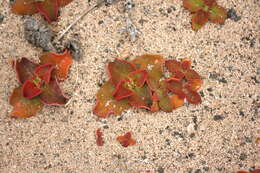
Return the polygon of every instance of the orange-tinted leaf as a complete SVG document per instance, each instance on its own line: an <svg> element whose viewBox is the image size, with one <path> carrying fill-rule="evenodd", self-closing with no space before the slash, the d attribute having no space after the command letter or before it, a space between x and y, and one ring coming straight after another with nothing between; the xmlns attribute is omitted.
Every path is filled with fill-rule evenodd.
<svg viewBox="0 0 260 173"><path fill-rule="evenodd" d="M18 80L23 84L26 81L31 79L35 76L34 71L34 70L37 66L39 64L35 64L35 63L31 61L26 58L22 58L19 60L15 60L14 63L14 67L17 73Z"/></svg>
<svg viewBox="0 0 260 173"><path fill-rule="evenodd" d="M115 114L119 115L120 114L124 111L130 108L130 106L127 99L122 99L118 101L114 99L113 95L115 88L110 80L101 87L96 96L97 103L96 104L93 110L94 113L99 117L104 118L110 115L111 114Z"/></svg>
<svg viewBox="0 0 260 173"><path fill-rule="evenodd" d="M110 77L114 85L117 86L117 85L120 81L125 80L128 78L129 73L130 73L136 70L135 66L131 63L125 60L119 59L115 59L115 61L108 64L108 69Z"/></svg>
<svg viewBox="0 0 260 173"><path fill-rule="evenodd" d="M142 87L147 80L148 76L148 74L146 70L137 70L135 71L128 74L130 75L128 75L130 79L131 80L133 80L130 82L133 82L135 86L136 85L138 87Z"/></svg>
<svg viewBox="0 0 260 173"><path fill-rule="evenodd" d="M124 147L128 147L129 146L137 144L135 143L137 142L133 139L132 138L132 134L129 132L128 131L125 135L121 136L119 136L116 138L119 143Z"/></svg>
<svg viewBox="0 0 260 173"><path fill-rule="evenodd" d="M42 90L38 87L37 86L35 83L29 80L27 80L23 85L22 89L23 97L28 98L26 99L31 99L41 94L42 92Z"/></svg>
<svg viewBox="0 0 260 173"><path fill-rule="evenodd" d="M147 83L148 81L149 87L153 90L154 90L159 87L159 82L161 78L163 75L162 67L164 62L164 58L163 57L159 55L154 55L146 54L136 58L132 61L136 66L139 69L146 70L148 73L148 78Z"/></svg>
<svg viewBox="0 0 260 173"><path fill-rule="evenodd" d="M165 65L168 71L172 73L181 72L182 70L182 68L181 63L176 60L172 59L173 60L167 60L165 63Z"/></svg>
<svg viewBox="0 0 260 173"><path fill-rule="evenodd" d="M41 2L37 2L35 5L40 14L44 16L44 17L49 23L53 21L56 21L58 16L58 8L59 8L58 4L58 0L45 0Z"/></svg>
<svg viewBox="0 0 260 173"><path fill-rule="evenodd" d="M103 146L104 145L103 134L100 128L96 130L96 144L99 146Z"/></svg>
<svg viewBox="0 0 260 173"><path fill-rule="evenodd" d="M39 66L34 70L36 71L34 71L37 76L47 83L49 83L51 76L52 71L54 70L54 66L51 64L44 64Z"/></svg>
<svg viewBox="0 0 260 173"><path fill-rule="evenodd" d="M129 104L137 108L142 108L150 110L150 108L152 104L151 92L147 84L145 84L145 85L141 87L137 87L133 89L133 96L132 94L129 98Z"/></svg>
<svg viewBox="0 0 260 173"><path fill-rule="evenodd" d="M70 66L71 66L73 60L71 54L67 50L62 54L57 54L52 52L48 52L44 54L40 57L41 64L51 64L56 66L56 73L55 73L58 79L63 79L67 78Z"/></svg>
<svg viewBox="0 0 260 173"><path fill-rule="evenodd" d="M57 78L50 78L52 79L48 82L50 83L44 83L44 87L43 85L41 88L43 91L41 95L39 96L41 101L45 104L50 105L62 105L66 104L67 100L67 99L62 92L60 88L58 83Z"/></svg>
<svg viewBox="0 0 260 173"><path fill-rule="evenodd" d="M181 98L177 95L173 95L172 97L171 95L172 106L173 104L173 109L175 109L182 106L184 103L184 99Z"/></svg>
<svg viewBox="0 0 260 173"><path fill-rule="evenodd" d="M218 3L215 2L217 1L215 0L203 0L205 4L206 5L210 7Z"/></svg>
<svg viewBox="0 0 260 173"><path fill-rule="evenodd" d="M15 88L10 98L10 104L14 107L12 112L10 114L11 117L21 118L25 118L33 116L37 114L42 109L43 105L39 100L38 98L31 99L27 99L22 96L22 89L21 87L19 88Z"/></svg>
<svg viewBox="0 0 260 173"><path fill-rule="evenodd" d="M156 89L156 91L154 91L153 96L153 100L156 99L154 100L158 99L158 104L161 109L166 112L171 112L173 108L172 105L170 98L168 95L168 92L166 88L167 84L166 82L162 82L161 84L160 82L160 88Z"/></svg>
<svg viewBox="0 0 260 173"><path fill-rule="evenodd" d="M66 5L73 1L74 0L58 0L58 5L61 7Z"/></svg>
<svg viewBox="0 0 260 173"><path fill-rule="evenodd" d="M260 169L256 169L251 171L249 172L251 173L260 173Z"/></svg>
<svg viewBox="0 0 260 173"><path fill-rule="evenodd" d="M203 27L209 19L209 15L208 12L202 11L204 10L200 10L198 11L192 15L192 29L196 31Z"/></svg>
<svg viewBox="0 0 260 173"><path fill-rule="evenodd" d="M175 78L172 78L167 80L167 86L166 84L167 89L171 91L172 93L177 95L181 98L183 98L181 99L185 98L185 93L183 91L183 86L180 80L179 80Z"/></svg>
<svg viewBox="0 0 260 173"><path fill-rule="evenodd" d="M227 13L226 9L218 5L213 5L210 10L209 13L209 19L211 22L218 23L224 23L227 17Z"/></svg>
<svg viewBox="0 0 260 173"><path fill-rule="evenodd" d="M237 171L237 173L249 173L246 171Z"/></svg>
<svg viewBox="0 0 260 173"><path fill-rule="evenodd" d="M181 60L181 65L183 70L187 70L191 68L191 59L187 58L185 58Z"/></svg>
<svg viewBox="0 0 260 173"><path fill-rule="evenodd" d="M27 0L15 0L14 4L13 4L11 9L13 13L21 15L31 15L37 13L37 9L35 8L35 4L30 2Z"/></svg>
<svg viewBox="0 0 260 173"><path fill-rule="evenodd" d="M203 8L204 4L204 1L202 0L183 0L183 6L188 10L191 12L195 12Z"/></svg>
<svg viewBox="0 0 260 173"><path fill-rule="evenodd" d="M193 91L188 88L184 88L184 90L183 90L185 94L187 101L191 104L197 104L201 103L201 98L199 94L195 91Z"/></svg>
<svg viewBox="0 0 260 173"><path fill-rule="evenodd" d="M187 80L191 90L196 91L202 86L203 82L200 76L195 70L190 69L184 72L185 76L185 77Z"/></svg>
<svg viewBox="0 0 260 173"><path fill-rule="evenodd" d="M125 81L120 81L117 85L115 90L114 91L112 95L113 95L116 100L120 100L131 96L132 94L133 96L133 92L129 89L124 86L125 83L128 83Z"/></svg>

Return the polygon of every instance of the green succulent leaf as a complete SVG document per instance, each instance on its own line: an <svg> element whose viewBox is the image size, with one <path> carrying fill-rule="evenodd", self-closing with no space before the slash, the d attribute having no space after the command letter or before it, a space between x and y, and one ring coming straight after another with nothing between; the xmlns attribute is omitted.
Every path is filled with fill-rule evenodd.
<svg viewBox="0 0 260 173"><path fill-rule="evenodd" d="M204 0L183 0L183 4L185 8L191 12L195 12L202 9L203 8L205 4L204 5Z"/></svg>
<svg viewBox="0 0 260 173"><path fill-rule="evenodd" d="M218 5L213 5L210 10L209 13L209 19L211 22L218 23L224 23L227 17L227 13L226 9Z"/></svg>

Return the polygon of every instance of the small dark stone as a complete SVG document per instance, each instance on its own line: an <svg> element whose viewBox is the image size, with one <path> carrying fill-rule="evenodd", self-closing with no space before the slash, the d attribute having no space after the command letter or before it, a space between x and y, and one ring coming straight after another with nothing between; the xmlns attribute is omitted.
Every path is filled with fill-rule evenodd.
<svg viewBox="0 0 260 173"><path fill-rule="evenodd" d="M130 10L135 7L135 5L133 1L134 0L126 0L124 6L125 6L125 10Z"/></svg>
<svg viewBox="0 0 260 173"><path fill-rule="evenodd" d="M203 97L205 96L203 91L202 90L199 92L202 98Z"/></svg>
<svg viewBox="0 0 260 173"><path fill-rule="evenodd" d="M105 21L101 20L97 23L100 25L104 23L104 22Z"/></svg>
<svg viewBox="0 0 260 173"><path fill-rule="evenodd" d="M82 58L83 54L82 46L81 43L76 40L69 40L65 43L65 47L70 50L71 54L74 60L75 59L77 61L78 61Z"/></svg>
<svg viewBox="0 0 260 173"><path fill-rule="evenodd" d="M166 139L166 141L165 139L166 145L170 145L171 142L170 139Z"/></svg>
<svg viewBox="0 0 260 173"><path fill-rule="evenodd" d="M157 169L157 172L160 173L164 173L164 168L160 167Z"/></svg>
<svg viewBox="0 0 260 173"><path fill-rule="evenodd" d="M225 117L221 115L216 115L213 117L213 121L214 119L216 121L225 119Z"/></svg>
<svg viewBox="0 0 260 173"><path fill-rule="evenodd" d="M211 88L207 88L207 91L212 92L214 90Z"/></svg>
<svg viewBox="0 0 260 173"><path fill-rule="evenodd" d="M209 167L203 167L203 170L207 172L208 170L209 172Z"/></svg>
<svg viewBox="0 0 260 173"><path fill-rule="evenodd" d="M239 157L239 159L243 161L246 160L247 156L245 153L241 153Z"/></svg>
<svg viewBox="0 0 260 173"><path fill-rule="evenodd" d="M252 76L251 79L257 84L259 84L260 83L257 79L256 76Z"/></svg>
<svg viewBox="0 0 260 173"><path fill-rule="evenodd" d="M188 136L191 138L195 137L195 133L192 133Z"/></svg>
<svg viewBox="0 0 260 173"><path fill-rule="evenodd" d="M219 76L219 74L215 72L211 72L213 73L210 73L209 78L212 79L217 79Z"/></svg>
<svg viewBox="0 0 260 173"><path fill-rule="evenodd" d="M240 109L239 114L240 116L244 116L245 115L243 111L241 110Z"/></svg>
<svg viewBox="0 0 260 173"><path fill-rule="evenodd" d="M24 29L25 39L30 43L37 47L41 47L44 51L54 51L55 49L52 44L52 42L51 42L54 36L53 31L46 26L39 23L37 21L32 18L28 18L25 22L24 25Z"/></svg>
<svg viewBox="0 0 260 173"><path fill-rule="evenodd" d="M234 8L230 8L227 13L227 18L229 18L234 21L236 22L240 20L241 18L241 16L238 16L236 13L235 9Z"/></svg>
<svg viewBox="0 0 260 173"><path fill-rule="evenodd" d="M220 80L219 78L219 82L226 83L227 83L227 81L223 76Z"/></svg>
<svg viewBox="0 0 260 173"><path fill-rule="evenodd" d="M108 129L110 127L108 125L104 125L103 127L104 129Z"/></svg>
<svg viewBox="0 0 260 173"><path fill-rule="evenodd" d="M171 8L167 8L167 13L171 13L172 11L172 9Z"/></svg>
<svg viewBox="0 0 260 173"><path fill-rule="evenodd" d="M195 154L194 153L190 153L186 156L189 158L194 158L195 156Z"/></svg>
<svg viewBox="0 0 260 173"><path fill-rule="evenodd" d="M252 143L252 138L250 137L245 136L245 142L248 143Z"/></svg>
<svg viewBox="0 0 260 173"><path fill-rule="evenodd" d="M196 169L194 173L201 173L203 172L199 169Z"/></svg>
<svg viewBox="0 0 260 173"><path fill-rule="evenodd" d="M5 16L4 15L0 13L0 25L3 21Z"/></svg>
<svg viewBox="0 0 260 173"><path fill-rule="evenodd" d="M120 121L123 120L123 116L121 116L116 120Z"/></svg>
<svg viewBox="0 0 260 173"><path fill-rule="evenodd" d="M174 131L171 135L175 137L184 138L183 134L179 133L181 132Z"/></svg>
<svg viewBox="0 0 260 173"><path fill-rule="evenodd" d="M49 165L44 168L44 169L48 169L52 168L52 165L50 163Z"/></svg>

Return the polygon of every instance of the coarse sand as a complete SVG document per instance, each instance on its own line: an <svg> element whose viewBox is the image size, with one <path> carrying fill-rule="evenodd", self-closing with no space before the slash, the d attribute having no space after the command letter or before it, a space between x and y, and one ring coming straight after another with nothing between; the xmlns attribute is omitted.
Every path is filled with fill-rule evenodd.
<svg viewBox="0 0 260 173"><path fill-rule="evenodd" d="M27 17L15 15L10 12L10 5L8 0L2 0L0 4L0 13L5 16L0 26L0 167L0 173L149 173L198 173L202 172L217 173L234 173L238 170L246 170L260 168L260 143L256 141L260 134L259 106L260 102L259 88L260 76L260 0L218 0L219 4L227 8L234 8L241 19L237 21L227 19L224 25L209 23L198 32L194 32L191 28L191 14L183 8L182 0L134 0L136 6L130 11L132 22L140 32L135 42L131 42L128 34L117 32L126 26L126 13L123 9L123 1L107 6L103 6L88 14L65 35L63 39L76 39L81 43L85 54L79 62L74 61L70 71L69 78L60 85L67 95L72 98L67 106L45 106L43 110L34 117L26 119L13 119L9 117L12 107L8 102L11 91L19 85L14 71L10 65L10 59L26 57L38 62L38 58L42 53L42 49L35 47L27 42L24 37L24 22ZM99 119L92 111L95 101L95 94L108 77L106 65L116 57L133 59L134 57L145 53L162 55L166 58L173 58L180 59L186 57L192 58L194 68L203 78L204 83L200 92L202 96L202 103L196 106L187 104L180 108L170 113L161 112L151 113L141 109L132 109L119 116L111 116L105 119ZM64 29L86 9L96 4L96 0L74 0L71 4L61 9L59 21L48 25L57 33ZM116 141L116 137L129 131L133 132L133 138L137 140L137 144L127 148L123 147ZM101 148L95 144L95 131L99 127L104 133L105 144ZM37 14L32 17L43 23L42 18Z"/></svg>

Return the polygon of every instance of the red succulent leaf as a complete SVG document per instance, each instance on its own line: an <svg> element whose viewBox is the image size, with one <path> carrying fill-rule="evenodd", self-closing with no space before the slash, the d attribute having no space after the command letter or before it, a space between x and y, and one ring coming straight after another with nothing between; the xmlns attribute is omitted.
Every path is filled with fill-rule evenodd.
<svg viewBox="0 0 260 173"><path fill-rule="evenodd" d="M155 112L159 111L160 108L158 103L159 99L156 93L153 93L152 96L152 101L151 112Z"/></svg>
<svg viewBox="0 0 260 173"><path fill-rule="evenodd" d="M198 11L192 15L192 29L196 31L203 27L208 21L209 19L209 13L202 10L200 10Z"/></svg>
<svg viewBox="0 0 260 173"><path fill-rule="evenodd" d="M216 0L203 0L205 4L206 5L210 7L216 4L217 4Z"/></svg>
<svg viewBox="0 0 260 173"><path fill-rule="evenodd" d="M127 132L125 135L121 136L119 136L116 138L119 143L124 147L128 147L129 146L137 144L136 143L136 142L133 138L132 140L132 136L131 132Z"/></svg>
<svg viewBox="0 0 260 173"><path fill-rule="evenodd" d="M251 171L249 172L251 173L260 173L260 169L256 169Z"/></svg>
<svg viewBox="0 0 260 173"><path fill-rule="evenodd" d="M54 66L51 64L45 64L43 65L39 65L34 71L35 74L40 78L47 83L49 83L49 82L51 78L51 74L54 69Z"/></svg>
<svg viewBox="0 0 260 173"><path fill-rule="evenodd" d="M154 55L146 54L136 58L132 61L136 66L139 69L146 70L148 74L148 78L147 81L151 89L154 90L159 87L159 82L163 75L163 72L162 67L164 63L164 59L163 57L159 55Z"/></svg>
<svg viewBox="0 0 260 173"><path fill-rule="evenodd" d="M148 78L148 74L146 70L136 70L136 71L129 73L128 77L129 77L132 82L134 82L134 85L135 83L137 87L142 87L147 80Z"/></svg>
<svg viewBox="0 0 260 173"><path fill-rule="evenodd" d="M96 144L99 146L103 146L104 144L103 134L100 128L96 130Z"/></svg>
<svg viewBox="0 0 260 173"><path fill-rule="evenodd" d="M141 87L137 87L133 89L133 95L130 96L128 100L129 100L129 104L137 108L142 108L150 110L151 104L152 106L151 92L147 84L146 84Z"/></svg>
<svg viewBox="0 0 260 173"><path fill-rule="evenodd" d="M58 5L61 7L65 6L74 0L58 0Z"/></svg>
<svg viewBox="0 0 260 173"><path fill-rule="evenodd" d="M171 78L167 80L167 83L166 88L174 94L178 95L179 97L183 99L184 97L185 99L185 93L183 91L183 86L180 80L175 78Z"/></svg>
<svg viewBox="0 0 260 173"><path fill-rule="evenodd" d="M185 8L191 12L195 12L202 9L203 8L205 4L204 5L204 0L183 0L183 4Z"/></svg>
<svg viewBox="0 0 260 173"><path fill-rule="evenodd" d="M11 11L16 14L23 15L31 15L37 13L37 9L35 7L35 3L30 2L32 1L26 0L15 0L14 4L12 6Z"/></svg>
<svg viewBox="0 0 260 173"><path fill-rule="evenodd" d="M185 58L181 60L181 65L183 70L187 70L191 68L191 59L187 58Z"/></svg>
<svg viewBox="0 0 260 173"><path fill-rule="evenodd" d="M180 98L178 95L174 95L170 97L172 103L173 109L175 109L182 106L184 103L184 98Z"/></svg>
<svg viewBox="0 0 260 173"><path fill-rule="evenodd" d="M218 5L214 5L210 8L209 13L209 19L211 22L218 23L224 23L227 17L227 10L224 8Z"/></svg>
<svg viewBox="0 0 260 173"><path fill-rule="evenodd" d="M18 60L15 60L13 65L17 73L18 80L21 82L22 85L25 81L32 79L35 75L34 74L34 70L37 66L38 64L35 63L31 61L26 58L22 58Z"/></svg>
<svg viewBox="0 0 260 173"><path fill-rule="evenodd" d="M199 94L195 91L193 91L190 89L189 88L187 85L183 90L185 94L185 96L187 100L190 104L197 104L201 103L201 98Z"/></svg>
<svg viewBox="0 0 260 173"><path fill-rule="evenodd" d="M41 101L45 104L50 105L62 105L66 104L67 100L67 99L64 95L60 88L58 83L57 78L53 77L55 78L50 78L52 79L48 82L50 83L43 83L45 84L41 87L42 91L43 91L39 97Z"/></svg>
<svg viewBox="0 0 260 173"><path fill-rule="evenodd" d="M96 104L93 110L94 113L99 117L104 118L110 115L111 114L120 114L124 111L130 108L130 106L127 99L122 99L118 101L114 99L113 95L115 88L112 83L111 81L108 81L100 88L96 96L97 103Z"/></svg>
<svg viewBox="0 0 260 173"><path fill-rule="evenodd" d="M115 90L113 94L112 94L115 98L116 100L120 100L131 96L132 94L133 96L133 92L129 89L124 86L125 83L128 83L125 81L120 81L117 85Z"/></svg>
<svg viewBox="0 0 260 173"><path fill-rule="evenodd" d="M23 85L22 89L23 97L28 98L26 99L31 99L41 94L42 92L42 91L37 85L37 84L29 80L27 80Z"/></svg>
<svg viewBox="0 0 260 173"><path fill-rule="evenodd" d="M117 85L120 81L125 80L128 78L129 73L130 73L136 70L135 66L131 63L125 60L119 59L115 59L115 61L108 64L108 69L110 77L114 85L117 86Z"/></svg>
<svg viewBox="0 0 260 173"><path fill-rule="evenodd" d="M182 72L183 68L182 70L182 66L180 62L176 60L172 59L171 60L167 60L165 63L165 65L168 71L172 73L181 72Z"/></svg>
<svg viewBox="0 0 260 173"><path fill-rule="evenodd" d="M41 64L51 64L56 66L55 73L58 79L61 80L67 78L70 66L71 66L73 61L72 58L72 57L69 51L65 50L66 51L62 54L58 54L51 52L44 53L39 59L40 59Z"/></svg>
<svg viewBox="0 0 260 173"><path fill-rule="evenodd" d="M250 173L247 171L238 171L235 173Z"/></svg>
<svg viewBox="0 0 260 173"><path fill-rule="evenodd" d="M203 82L200 76L195 70L190 69L186 71L185 72L185 77L187 80L191 90L196 91L202 86Z"/></svg>
<svg viewBox="0 0 260 173"><path fill-rule="evenodd" d="M59 7L58 4L58 0L45 0L41 2L37 2L35 5L35 6L40 14L44 16L44 17L49 23L53 21L56 21L58 16L58 11Z"/></svg>
<svg viewBox="0 0 260 173"><path fill-rule="evenodd" d="M42 110L43 106L43 105L39 100L38 98L28 99L24 97L23 96L21 87L17 88L15 88L10 98L10 104L14 107L12 112L10 114L11 117L20 118L25 118L30 117L35 115L40 111Z"/></svg>

